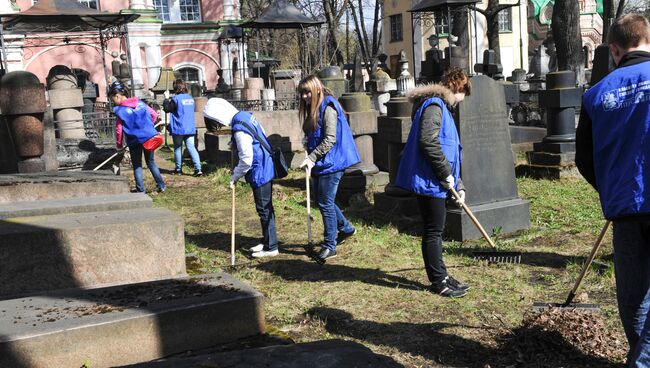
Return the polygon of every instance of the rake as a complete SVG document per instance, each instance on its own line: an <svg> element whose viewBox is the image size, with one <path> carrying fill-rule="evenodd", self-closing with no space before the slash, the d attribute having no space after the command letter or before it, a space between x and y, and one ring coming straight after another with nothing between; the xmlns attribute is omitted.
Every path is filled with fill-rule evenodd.
<svg viewBox="0 0 650 368"><path fill-rule="evenodd" d="M305 169L306 177L305 176L306 193L306 197L307 219L307 234L308 238L307 243L305 247L306 254L313 260L317 262L318 264L323 265L324 261L318 257L314 249L312 240L311 221L311 208L310 185L310 181L311 171L307 166Z"/></svg>
<svg viewBox="0 0 650 368"><path fill-rule="evenodd" d="M533 304L533 310L540 312L548 308L563 308L574 310L598 311L601 307L597 304L585 304L573 303L576 293L594 258L611 223L611 221L607 219L594 245L590 254L584 264L580 274L573 287L569 293L564 303L559 303L537 302Z"/></svg>
<svg viewBox="0 0 650 368"><path fill-rule="evenodd" d="M498 251L496 245L481 225L468 206L464 203L460 203L460 205L470 218L482 235L492 248L492 251L477 251L473 252L474 259L481 260L486 260L490 263L508 263L517 264L521 263L521 252L510 252ZM456 200L459 201L460 197L458 193L454 188L450 188L451 193Z"/></svg>

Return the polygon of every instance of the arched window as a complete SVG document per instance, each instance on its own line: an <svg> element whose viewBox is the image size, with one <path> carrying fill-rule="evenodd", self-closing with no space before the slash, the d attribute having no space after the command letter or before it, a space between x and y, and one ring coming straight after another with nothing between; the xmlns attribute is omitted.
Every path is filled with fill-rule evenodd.
<svg viewBox="0 0 650 368"><path fill-rule="evenodd" d="M192 67L185 67L178 69L176 72L181 75L181 78L187 83L201 84L200 71L199 69Z"/></svg>

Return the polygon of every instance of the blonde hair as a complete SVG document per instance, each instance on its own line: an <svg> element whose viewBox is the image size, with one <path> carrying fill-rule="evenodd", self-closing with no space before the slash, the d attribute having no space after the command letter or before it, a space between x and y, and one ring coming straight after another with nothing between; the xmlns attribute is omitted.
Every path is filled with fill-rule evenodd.
<svg viewBox="0 0 650 368"><path fill-rule="evenodd" d="M300 94L299 115L300 120L303 122L303 131L306 135L312 133L317 127L319 116L319 108L326 95L332 95L331 90L324 86L320 80L314 75L309 75L300 81L298 87L298 93ZM302 94L311 92L311 100L309 106L302 98Z"/></svg>

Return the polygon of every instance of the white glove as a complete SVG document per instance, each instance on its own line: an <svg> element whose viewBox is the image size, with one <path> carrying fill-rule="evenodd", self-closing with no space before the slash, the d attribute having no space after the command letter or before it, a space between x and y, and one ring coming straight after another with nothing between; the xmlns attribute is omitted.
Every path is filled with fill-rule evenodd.
<svg viewBox="0 0 650 368"><path fill-rule="evenodd" d="M169 99L170 95L170 94L169 90L166 90L163 94L163 95L165 99Z"/></svg>
<svg viewBox="0 0 650 368"><path fill-rule="evenodd" d="M238 180L233 180L232 176L231 179L229 183L229 187L230 189L234 189L235 187L236 181Z"/></svg>
<svg viewBox="0 0 650 368"><path fill-rule="evenodd" d="M440 183L443 187L443 188L447 189L454 188L455 181L453 176L451 175L450 175L442 181Z"/></svg>
<svg viewBox="0 0 650 368"><path fill-rule="evenodd" d="M458 206L460 206L465 203L466 190L461 190L459 191L458 192L458 198L455 198L455 201Z"/></svg>
<svg viewBox="0 0 650 368"><path fill-rule="evenodd" d="M314 167L315 163L307 156L303 162L301 163L300 168L307 168L310 172L313 167Z"/></svg>

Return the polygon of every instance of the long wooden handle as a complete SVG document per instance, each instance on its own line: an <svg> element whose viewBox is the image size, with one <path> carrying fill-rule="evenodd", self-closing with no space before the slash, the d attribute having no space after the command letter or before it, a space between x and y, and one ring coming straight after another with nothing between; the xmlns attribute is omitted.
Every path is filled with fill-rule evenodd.
<svg viewBox="0 0 650 368"><path fill-rule="evenodd" d="M119 154L129 148L126 146L122 148L121 148L107 159L94 168L93 171L97 171L107 163L117 156Z"/></svg>
<svg viewBox="0 0 650 368"><path fill-rule="evenodd" d="M490 245L491 247L495 249L497 248L495 244L487 233L469 208L465 203L461 203L461 206L481 233L485 239ZM458 201L460 200L460 196L454 188L449 188L454 198Z"/></svg>
<svg viewBox="0 0 650 368"><path fill-rule="evenodd" d="M305 169L306 176L305 178L306 184L305 182L306 188L306 195L307 217L307 227L308 241L308 245L311 245L312 241L311 226L311 207L310 200L311 202L310 191L310 170L307 166Z"/></svg>
<svg viewBox="0 0 650 368"><path fill-rule="evenodd" d="M233 185L232 192L232 199L231 220L231 266L235 266L235 188Z"/></svg>
<svg viewBox="0 0 650 368"><path fill-rule="evenodd" d="M610 225L611 221L607 220L604 225L594 245L590 254L584 264L581 272L578 278L575 283L573 288L568 295L564 305L568 305L572 302L574 297L577 290L588 270L595 256Z"/></svg>

